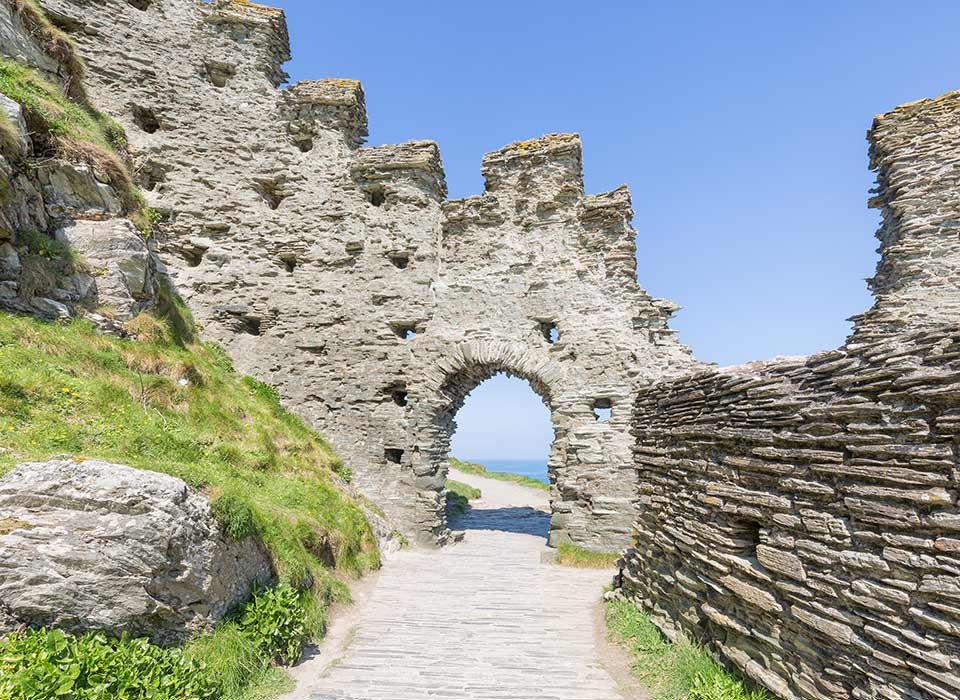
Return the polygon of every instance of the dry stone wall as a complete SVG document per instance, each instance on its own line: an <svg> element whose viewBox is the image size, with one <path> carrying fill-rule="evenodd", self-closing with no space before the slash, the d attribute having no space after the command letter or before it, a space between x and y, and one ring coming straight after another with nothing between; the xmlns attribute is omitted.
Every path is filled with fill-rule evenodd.
<svg viewBox="0 0 960 700"><path fill-rule="evenodd" d="M51 17L75 38L88 65L88 93L126 128L148 202L163 214L158 247L167 272L196 315L206 338L223 344L241 370L277 386L286 404L323 432L354 472L356 482L404 531L430 543L447 538L441 491L454 416L470 389L499 371L528 379L551 411L555 434L550 460L554 542L570 539L589 548L610 549L626 543L633 518L629 414L638 387L696 364L666 326L674 306L648 296L636 283L630 196L625 188L590 197L583 192L580 140L574 135L553 135L506 147L482 160L487 189L480 196L448 201L438 146L431 141L361 148L367 129L363 91L357 81L326 79L280 88L290 50L282 12L240 0L101 0L41 0ZM598 423L593 409L612 407L611 420Z"/></svg>
<svg viewBox="0 0 960 700"><path fill-rule="evenodd" d="M957 258L960 196L952 169L959 148L960 95L954 94L905 106L877 119L869 136L879 184L873 204L882 210L881 261L871 286L878 298L873 309L857 318L855 333L840 350L720 370L710 369L662 382L641 391L635 404L634 429L639 488L639 511L634 542L624 557L624 589L670 635L682 631L709 644L718 654L782 698L949 699L960 697L960 471L957 456L960 422L960 336Z"/></svg>

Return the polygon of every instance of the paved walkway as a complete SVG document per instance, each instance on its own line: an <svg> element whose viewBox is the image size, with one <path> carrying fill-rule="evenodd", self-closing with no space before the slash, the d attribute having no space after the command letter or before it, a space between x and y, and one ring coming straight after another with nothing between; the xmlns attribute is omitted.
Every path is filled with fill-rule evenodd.
<svg viewBox="0 0 960 700"><path fill-rule="evenodd" d="M359 603L338 614L318 655L292 670L298 689L287 698L299 700L421 700L451 698L514 700L616 700L621 697L612 678L600 665L594 633L594 608L611 573L566 568L540 562L549 523L546 494L510 483L451 472L453 478L480 487L484 497L452 527L467 531L463 542L438 551L408 550L393 555L378 576L358 595Z"/></svg>

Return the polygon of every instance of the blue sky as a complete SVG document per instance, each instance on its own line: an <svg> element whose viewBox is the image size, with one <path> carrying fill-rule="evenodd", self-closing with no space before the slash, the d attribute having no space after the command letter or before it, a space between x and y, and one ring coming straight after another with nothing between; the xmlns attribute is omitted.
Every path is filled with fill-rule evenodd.
<svg viewBox="0 0 960 700"><path fill-rule="evenodd" d="M583 138L586 189L596 194L626 183L632 189L638 235L638 278L644 289L684 306L672 324L701 360L728 364L785 354L803 354L837 346L850 330L846 318L871 304L863 279L874 272L878 215L864 206L872 183L864 137L874 115L906 102L960 88L960 53L955 49L960 3L944 1L666 2L611 0L601 3L550 1L420 2L272 0L287 11L295 59L286 66L293 80L326 77L359 78L366 90L371 144L431 138L440 144L452 198L481 192L480 157L508 143L550 132L579 132ZM479 388L489 399L471 397L460 416L454 450L466 457L530 457L545 452L543 429L522 430L544 408L528 388L495 379ZM492 432L493 421L502 419L513 433Z"/></svg>

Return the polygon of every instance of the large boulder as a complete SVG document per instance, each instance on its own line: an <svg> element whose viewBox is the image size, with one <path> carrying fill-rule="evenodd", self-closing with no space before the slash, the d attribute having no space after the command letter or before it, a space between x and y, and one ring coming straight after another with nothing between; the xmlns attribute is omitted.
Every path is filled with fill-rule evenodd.
<svg viewBox="0 0 960 700"><path fill-rule="evenodd" d="M228 539L214 519L206 498L191 490L181 479L100 461L54 461L20 464L0 480L0 633L22 625L53 626L76 632L93 629L144 636L163 644L181 641L195 631L206 629L249 596L253 583L266 584L272 580L271 561L260 543L251 538L241 541Z"/></svg>

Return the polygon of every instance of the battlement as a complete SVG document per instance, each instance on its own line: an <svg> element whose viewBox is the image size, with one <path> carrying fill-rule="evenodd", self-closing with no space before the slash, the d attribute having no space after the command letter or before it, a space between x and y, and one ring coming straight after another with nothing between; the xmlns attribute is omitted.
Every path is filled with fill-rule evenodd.
<svg viewBox="0 0 960 700"><path fill-rule="evenodd" d="M328 78L320 80L298 82L283 91L281 111L288 122L288 126L293 141L305 151L310 149L319 129L329 129L342 132L350 146L355 148L361 145L368 134L365 98L361 83L357 80Z"/></svg>
<svg viewBox="0 0 960 700"><path fill-rule="evenodd" d="M438 145L432 141L412 141L401 144L376 146L357 150L350 167L351 174L364 190L372 193L380 190L380 196L388 196L387 188L394 190L412 185L425 192L437 201L442 201L446 195L446 182Z"/></svg>
<svg viewBox="0 0 960 700"><path fill-rule="evenodd" d="M510 144L499 150L485 155L481 164L487 193L501 192L513 189L520 195L541 201L552 199L567 199L583 195L582 164L582 147L579 134L549 134L542 137Z"/></svg>
<svg viewBox="0 0 960 700"><path fill-rule="evenodd" d="M877 301L871 310L855 317L857 338L900 331L919 326L946 322L960 314L960 202L956 195L956 179L952 175L960 166L960 134L956 129L956 115L960 110L960 92L951 92L936 98L908 103L875 118L869 133L871 167L877 171L877 184L869 205L881 211L882 223L876 235L880 242L880 258L875 275L868 283Z"/></svg>
<svg viewBox="0 0 960 700"><path fill-rule="evenodd" d="M261 58L263 71L275 86L282 84L288 77L281 66L291 58L290 42L285 13L280 9L251 2L247 0L213 0L210 7L210 13L206 18L209 23L216 25L241 25L260 37L260 41L252 42L264 52Z"/></svg>

